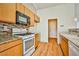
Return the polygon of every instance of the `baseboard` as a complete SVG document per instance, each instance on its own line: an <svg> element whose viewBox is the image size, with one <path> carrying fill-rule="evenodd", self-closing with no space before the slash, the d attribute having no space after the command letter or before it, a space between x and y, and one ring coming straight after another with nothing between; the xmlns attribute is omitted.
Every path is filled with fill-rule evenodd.
<svg viewBox="0 0 79 59"><path fill-rule="evenodd" d="M47 39L58 39L55 37L50 37Z"/></svg>

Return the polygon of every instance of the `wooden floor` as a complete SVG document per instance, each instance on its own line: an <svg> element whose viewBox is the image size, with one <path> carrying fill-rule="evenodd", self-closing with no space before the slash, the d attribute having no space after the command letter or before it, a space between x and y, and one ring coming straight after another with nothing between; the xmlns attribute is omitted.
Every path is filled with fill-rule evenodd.
<svg viewBox="0 0 79 59"><path fill-rule="evenodd" d="M49 39L49 42L47 43L40 43L38 47L35 52L34 52L32 56L62 56L63 55L61 49L59 45L57 44L56 39Z"/></svg>

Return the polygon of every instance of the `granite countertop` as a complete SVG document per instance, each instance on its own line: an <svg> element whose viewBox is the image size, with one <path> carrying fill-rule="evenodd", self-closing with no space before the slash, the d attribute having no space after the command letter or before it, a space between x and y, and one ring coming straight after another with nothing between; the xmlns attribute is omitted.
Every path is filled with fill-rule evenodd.
<svg viewBox="0 0 79 59"><path fill-rule="evenodd" d="M11 36L13 35L0 35L0 44L2 44L8 42L19 39L23 38L17 35ZM30 35L35 33L26 33L26 35ZM25 35L25 34L24 33L24 35Z"/></svg>
<svg viewBox="0 0 79 59"><path fill-rule="evenodd" d="M62 32L59 34L63 36L73 43L79 47L79 37L77 35L71 34L67 32Z"/></svg>
<svg viewBox="0 0 79 59"><path fill-rule="evenodd" d="M1 35L0 36L0 44L6 43L11 41L19 39L19 37L10 36L6 35L7 36Z"/></svg>

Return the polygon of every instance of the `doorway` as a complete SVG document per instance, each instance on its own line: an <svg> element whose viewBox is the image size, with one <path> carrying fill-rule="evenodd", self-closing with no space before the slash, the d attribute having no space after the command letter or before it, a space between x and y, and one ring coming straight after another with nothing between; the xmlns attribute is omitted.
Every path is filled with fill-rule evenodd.
<svg viewBox="0 0 79 59"><path fill-rule="evenodd" d="M48 19L48 36L49 40L51 38L57 39L57 19Z"/></svg>

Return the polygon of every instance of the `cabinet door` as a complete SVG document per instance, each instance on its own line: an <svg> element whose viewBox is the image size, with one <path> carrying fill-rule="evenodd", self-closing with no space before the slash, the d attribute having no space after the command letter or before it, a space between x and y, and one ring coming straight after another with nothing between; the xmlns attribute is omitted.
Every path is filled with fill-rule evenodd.
<svg viewBox="0 0 79 59"><path fill-rule="evenodd" d="M20 45L17 45L11 48L4 51L0 53L0 56L22 56L22 44L18 44Z"/></svg>
<svg viewBox="0 0 79 59"><path fill-rule="evenodd" d="M18 40L14 39L14 41L8 42L0 45L0 52L8 49L21 43L22 43L22 40L20 39L16 39Z"/></svg>
<svg viewBox="0 0 79 59"><path fill-rule="evenodd" d="M24 14L25 12L25 6L23 4L19 3L17 3L17 11L18 11Z"/></svg>
<svg viewBox="0 0 79 59"><path fill-rule="evenodd" d="M34 26L34 14L31 10L30 13L30 26Z"/></svg>
<svg viewBox="0 0 79 59"><path fill-rule="evenodd" d="M25 15L29 16L30 18L30 26L34 26L34 14L31 10L26 7L25 10Z"/></svg>
<svg viewBox="0 0 79 59"><path fill-rule="evenodd" d="M27 6L25 9L25 15L26 15L30 17L30 8L29 10Z"/></svg>
<svg viewBox="0 0 79 59"><path fill-rule="evenodd" d="M16 23L16 4L12 3L0 3L0 21L2 22L15 23Z"/></svg>
<svg viewBox="0 0 79 59"><path fill-rule="evenodd" d="M36 23L39 23L40 22L40 18L36 15L35 14L35 19L34 19Z"/></svg>
<svg viewBox="0 0 79 59"><path fill-rule="evenodd" d="M40 36L39 32L38 34L37 32L35 35L35 48L37 48L39 44Z"/></svg>
<svg viewBox="0 0 79 59"><path fill-rule="evenodd" d="M64 56L68 56L69 54L69 52L68 41L66 38L62 37L61 44L61 46Z"/></svg>

